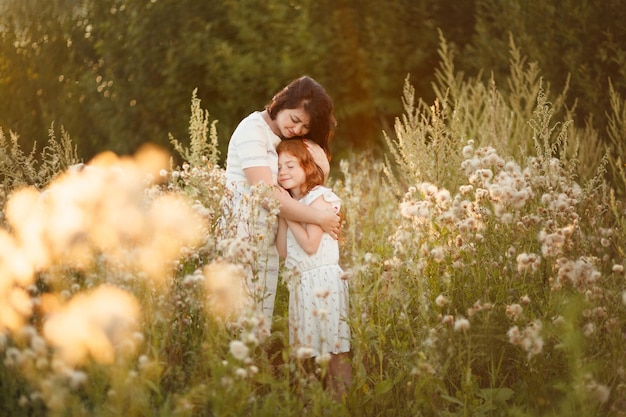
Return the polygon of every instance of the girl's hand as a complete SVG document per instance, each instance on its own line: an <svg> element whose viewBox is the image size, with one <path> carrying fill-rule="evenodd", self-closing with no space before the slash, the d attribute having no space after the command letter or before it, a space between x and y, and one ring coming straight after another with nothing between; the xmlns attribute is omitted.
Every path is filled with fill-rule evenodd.
<svg viewBox="0 0 626 417"><path fill-rule="evenodd" d="M317 143L303 139L303 143L304 143L315 162L321 169L324 175L324 181L326 181L329 175L330 167L328 157L324 151Z"/></svg>

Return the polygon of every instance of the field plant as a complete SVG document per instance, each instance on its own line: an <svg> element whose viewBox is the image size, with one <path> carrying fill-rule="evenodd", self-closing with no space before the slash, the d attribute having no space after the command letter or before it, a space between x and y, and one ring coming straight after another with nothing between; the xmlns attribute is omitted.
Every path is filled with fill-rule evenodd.
<svg viewBox="0 0 626 417"><path fill-rule="evenodd" d="M390 153L384 161L368 153L341 160L328 182L342 198L346 214L340 239L342 265L350 284L353 382L346 398L335 402L322 384L326 363L302 363L287 344L287 285L280 282L273 328L268 333L263 316L250 305L246 276L257 269L259 257L275 225L271 219L250 226L259 232L250 241L236 237L237 220L225 208L231 198L219 163L217 129L193 92L188 144L170 137L176 156L149 145L125 158L106 152L84 164L76 160L68 134L57 142L53 131L42 157L21 152L16 136L1 137L3 194L0 249L0 415L13 416L601 416L626 416L626 307L624 206L604 177L606 169L623 169L619 156L606 154L595 142L594 126L576 129L565 106L565 91L554 98L536 66L528 63L511 43L511 73L506 89L455 73L452 51L442 38L433 105L417 99L407 77L402 99L406 110L386 137ZM617 139L624 130L624 101L612 92L614 113L609 127ZM261 192L252 195L251 210L261 210Z"/></svg>

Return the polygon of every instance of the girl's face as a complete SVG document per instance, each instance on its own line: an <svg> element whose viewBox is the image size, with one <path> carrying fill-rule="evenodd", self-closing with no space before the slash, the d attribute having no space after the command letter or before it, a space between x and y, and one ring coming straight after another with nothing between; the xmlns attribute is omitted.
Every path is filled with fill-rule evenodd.
<svg viewBox="0 0 626 417"><path fill-rule="evenodd" d="M302 107L297 109L284 109L278 112L274 121L275 126L274 133L277 133L281 137L287 139L305 135L309 133L310 129L310 116Z"/></svg>
<svg viewBox="0 0 626 417"><path fill-rule="evenodd" d="M279 154L278 161L278 183L285 189L291 192L292 196L296 197L300 197L300 191L302 186L306 180L306 174L299 161L296 157L289 152L284 151Z"/></svg>

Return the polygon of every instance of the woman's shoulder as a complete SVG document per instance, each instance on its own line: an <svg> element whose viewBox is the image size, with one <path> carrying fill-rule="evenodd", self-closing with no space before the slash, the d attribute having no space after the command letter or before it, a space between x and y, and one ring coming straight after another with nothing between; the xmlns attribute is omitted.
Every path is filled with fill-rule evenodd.
<svg viewBox="0 0 626 417"><path fill-rule="evenodd" d="M261 112L257 111L251 113L239 122L231 137L232 142L234 138L237 141L247 141L253 138L260 140L272 136L271 130L263 118Z"/></svg>
<svg viewBox="0 0 626 417"><path fill-rule="evenodd" d="M237 126L237 129L242 128L240 127L259 125L265 122L261 114L262 113L258 111L254 111L247 116L242 119Z"/></svg>

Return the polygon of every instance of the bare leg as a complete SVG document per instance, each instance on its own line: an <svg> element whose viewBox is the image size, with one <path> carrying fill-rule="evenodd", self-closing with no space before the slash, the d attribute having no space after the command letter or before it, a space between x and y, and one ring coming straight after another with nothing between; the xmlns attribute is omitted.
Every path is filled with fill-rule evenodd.
<svg viewBox="0 0 626 417"><path fill-rule="evenodd" d="M352 376L351 374L352 370L348 352L336 354L331 354L331 358L328 364L327 385L336 401L341 401L351 385L352 380Z"/></svg>

